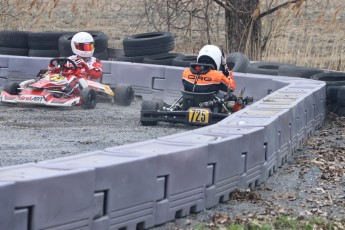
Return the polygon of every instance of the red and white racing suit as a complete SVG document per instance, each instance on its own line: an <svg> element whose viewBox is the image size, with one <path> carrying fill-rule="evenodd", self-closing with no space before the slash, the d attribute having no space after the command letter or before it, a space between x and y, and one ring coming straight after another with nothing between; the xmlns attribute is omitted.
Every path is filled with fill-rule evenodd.
<svg viewBox="0 0 345 230"><path fill-rule="evenodd" d="M72 75L78 78L84 78L94 80L99 79L102 75L102 65L99 59L94 58L96 57L86 58L79 57L76 55L74 55L67 58L73 60L78 67L78 68L75 72L71 71L67 71L63 73L63 75L67 75L68 78L72 77L69 75ZM48 68L52 74L57 73L55 74L60 73L61 68L58 66L53 66L49 64ZM70 63L68 67L72 67L72 63L71 65Z"/></svg>
<svg viewBox="0 0 345 230"><path fill-rule="evenodd" d="M78 68L76 69L73 68L73 64L69 63L68 62L67 67L72 67L72 69L63 69L62 75L66 77L68 81L68 83L65 88L62 89L68 92L72 90L79 81L79 79L86 79L95 80L99 79L102 75L102 64L99 59L94 58L96 57L87 58L83 58L76 55L74 55L67 58L70 59L76 64ZM49 72L50 70L50 74L60 74L61 70L61 66L56 66L49 64L48 67Z"/></svg>
<svg viewBox="0 0 345 230"><path fill-rule="evenodd" d="M102 65L99 59L94 58L96 57L87 58L83 58L76 55L74 55L67 58L70 59L75 62L78 68L76 70L74 69L63 69L62 75L66 77L68 81L68 82L67 86L62 90L68 91L72 90L77 83L81 78L86 79L95 80L99 79L102 75ZM49 70L51 74L60 74L61 68L61 66L56 66L48 64L48 70ZM67 67L72 67L74 66L70 63L69 62Z"/></svg>

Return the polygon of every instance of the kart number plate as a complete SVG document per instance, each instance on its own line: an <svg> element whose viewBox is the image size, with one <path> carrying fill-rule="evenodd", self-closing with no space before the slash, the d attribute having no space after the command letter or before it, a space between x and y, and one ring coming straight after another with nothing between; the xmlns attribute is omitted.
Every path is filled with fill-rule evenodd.
<svg viewBox="0 0 345 230"><path fill-rule="evenodd" d="M204 124L208 124L209 122L209 116L210 112L208 109L192 108L191 108L188 110L189 114L189 122L191 123Z"/></svg>

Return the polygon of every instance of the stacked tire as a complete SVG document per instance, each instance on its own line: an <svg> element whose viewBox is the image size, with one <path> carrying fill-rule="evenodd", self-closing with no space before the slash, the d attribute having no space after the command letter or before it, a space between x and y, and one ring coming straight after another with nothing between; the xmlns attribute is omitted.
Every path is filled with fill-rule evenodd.
<svg viewBox="0 0 345 230"><path fill-rule="evenodd" d="M233 71L235 72L246 73L247 71L247 69L250 63L249 58L242 53L238 52L233 52L235 53L229 53L226 60L228 68Z"/></svg>
<svg viewBox="0 0 345 230"><path fill-rule="evenodd" d="M331 112L333 112L339 115L340 116L345 116L345 73L343 72L329 72L325 73L326 72L322 73L316 74L310 78L316 80L325 81L326 85L326 94L327 104L329 107Z"/></svg>
<svg viewBox="0 0 345 230"><path fill-rule="evenodd" d="M108 54L108 42L109 38L108 38L107 34L104 33L100 31L84 31L91 34L94 40L95 47L95 51L93 56L101 60L108 60L109 55ZM71 47L71 43L72 37L78 32L73 32L71 33L67 33L61 36L58 40L58 44L60 56L67 57L73 55L73 52Z"/></svg>
<svg viewBox="0 0 345 230"><path fill-rule="evenodd" d="M171 32L149 32L147 33L137 34L125 38L123 41L124 56L118 57L117 61L140 63L154 64L159 65L172 65L172 61L177 57L181 55L177 53L168 53L173 50L174 50L175 46L174 38Z"/></svg>
<svg viewBox="0 0 345 230"><path fill-rule="evenodd" d="M28 40L29 51L28 56L33 57L58 57L60 56L59 47L59 42L58 44L59 38L63 35L67 33L68 32L64 32L60 31L62 32L33 32L29 33Z"/></svg>
<svg viewBox="0 0 345 230"><path fill-rule="evenodd" d="M0 54L6 55L27 56L28 56L29 51L28 42L28 38L29 32L25 31L9 31L5 30L7 31L0 31Z"/></svg>
<svg viewBox="0 0 345 230"><path fill-rule="evenodd" d="M16 31L8 31L0 31L0 54L7 55L25 56L36 57L57 57L61 56L66 57L73 55L71 47L71 38L78 32L68 32L64 31L56 32L38 32ZM108 37L105 33L98 31L85 31L92 35L95 41L95 51L94 56L99 59L104 60L108 60Z"/></svg>

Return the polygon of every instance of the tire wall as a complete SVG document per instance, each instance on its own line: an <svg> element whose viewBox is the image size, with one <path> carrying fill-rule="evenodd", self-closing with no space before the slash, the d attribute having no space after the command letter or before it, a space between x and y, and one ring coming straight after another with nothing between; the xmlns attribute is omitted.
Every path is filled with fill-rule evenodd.
<svg viewBox="0 0 345 230"><path fill-rule="evenodd" d="M247 96L254 96L255 103L221 121L217 124L182 133L142 142L118 146L68 157L28 164L0 168L0 229L36 229L58 228L63 229L125 229L147 228L211 207L228 200L232 191L241 188L255 187L262 183L293 155L298 147L322 125L325 115L326 87L324 82L309 79L234 73L238 90L245 88ZM175 98L180 95L182 68L177 67L104 61L103 83L114 85L121 83L132 84L136 95L148 99L161 96L165 99ZM49 58L37 58L6 56L0 55L0 74L6 78L6 72L21 71L23 63L32 67L35 73L49 62Z"/></svg>

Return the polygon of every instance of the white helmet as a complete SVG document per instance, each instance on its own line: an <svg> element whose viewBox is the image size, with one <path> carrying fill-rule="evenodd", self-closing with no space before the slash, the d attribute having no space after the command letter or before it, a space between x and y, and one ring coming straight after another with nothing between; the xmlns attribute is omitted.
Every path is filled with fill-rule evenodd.
<svg viewBox="0 0 345 230"><path fill-rule="evenodd" d="M71 41L71 45L73 53L79 56L87 58L92 57L92 56L94 52L94 40L92 36L89 33L85 32L80 32L76 34L73 37Z"/></svg>
<svg viewBox="0 0 345 230"><path fill-rule="evenodd" d="M216 70L220 70L222 54L220 48L214 45L205 45L200 51L197 58L197 62L200 63L211 64L215 65Z"/></svg>

